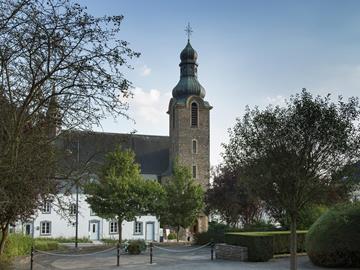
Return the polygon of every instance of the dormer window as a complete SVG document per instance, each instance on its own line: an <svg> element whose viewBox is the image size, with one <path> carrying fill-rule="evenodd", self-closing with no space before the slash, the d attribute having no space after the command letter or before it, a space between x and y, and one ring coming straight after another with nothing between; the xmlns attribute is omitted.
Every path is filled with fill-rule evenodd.
<svg viewBox="0 0 360 270"><path fill-rule="evenodd" d="M198 127L198 104L195 102L194 101L191 105L191 127L194 128Z"/></svg>

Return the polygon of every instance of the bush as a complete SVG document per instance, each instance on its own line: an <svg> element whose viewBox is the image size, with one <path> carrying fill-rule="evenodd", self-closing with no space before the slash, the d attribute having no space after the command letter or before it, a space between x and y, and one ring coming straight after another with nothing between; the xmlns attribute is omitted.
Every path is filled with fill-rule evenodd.
<svg viewBox="0 0 360 270"><path fill-rule="evenodd" d="M254 262L263 262L267 261L273 257L273 240L272 236L268 235L259 235L256 233L225 233L225 243L232 245L244 246L248 248L248 260Z"/></svg>
<svg viewBox="0 0 360 270"><path fill-rule="evenodd" d="M308 233L306 241L307 252L310 259L315 265L330 267L360 267L360 203L354 203L352 204L341 205L329 210L318 219L311 227Z"/></svg>
<svg viewBox="0 0 360 270"><path fill-rule="evenodd" d="M44 240L38 241L40 240L35 240L34 243L34 248L38 250L44 251L57 250L59 247L58 242L53 240Z"/></svg>
<svg viewBox="0 0 360 270"><path fill-rule="evenodd" d="M172 232L170 233L169 234L167 237L168 240L173 240L177 238L175 233Z"/></svg>
<svg viewBox="0 0 360 270"><path fill-rule="evenodd" d="M198 233L194 235L194 240L196 244L203 245L210 242L220 243L224 243L225 232L229 231L229 230L233 231L238 230L233 228L232 228L227 225L215 222L209 222L209 226L207 232Z"/></svg>
<svg viewBox="0 0 360 270"><path fill-rule="evenodd" d="M32 244L32 238L28 236L21 234L9 234L8 238L5 245L5 250L4 255L10 257L12 257L24 255L28 255L30 252Z"/></svg>
<svg viewBox="0 0 360 270"><path fill-rule="evenodd" d="M74 243L75 241L75 237L68 238L62 237L53 238L51 237L38 237L40 238L35 238L36 241L55 241L59 243ZM78 238L78 243L91 243L93 242L89 239L85 237L81 238Z"/></svg>
<svg viewBox="0 0 360 270"><path fill-rule="evenodd" d="M136 255L141 253L141 251L145 251L146 249L146 244L144 240L131 240L128 242L127 249L128 253L131 254Z"/></svg>

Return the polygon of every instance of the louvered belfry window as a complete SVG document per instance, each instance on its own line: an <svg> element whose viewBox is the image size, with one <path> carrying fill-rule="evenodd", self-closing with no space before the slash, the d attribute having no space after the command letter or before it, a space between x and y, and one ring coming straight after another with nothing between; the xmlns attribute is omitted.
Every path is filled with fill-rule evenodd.
<svg viewBox="0 0 360 270"><path fill-rule="evenodd" d="M198 125L198 107L197 103L193 102L191 105L191 127L197 127Z"/></svg>

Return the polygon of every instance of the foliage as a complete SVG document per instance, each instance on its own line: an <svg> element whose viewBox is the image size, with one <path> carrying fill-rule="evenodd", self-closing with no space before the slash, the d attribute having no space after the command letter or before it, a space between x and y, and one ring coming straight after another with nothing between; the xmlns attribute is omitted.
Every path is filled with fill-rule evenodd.
<svg viewBox="0 0 360 270"><path fill-rule="evenodd" d="M145 251L146 249L146 244L144 240L140 240L141 239L137 240L131 240L128 242L127 249L128 253L131 254L136 255L141 253L141 251Z"/></svg>
<svg viewBox="0 0 360 270"><path fill-rule="evenodd" d="M85 191L88 195L86 200L98 216L108 219L115 219L118 221L119 243L121 243L122 237L122 221L134 221L137 216L150 213L157 214L163 204L163 198L164 192L160 184L155 181L146 181L141 176L139 166L135 162L135 154L130 150L122 151L119 145L114 152L110 152L102 169L99 181L94 181L85 186Z"/></svg>
<svg viewBox="0 0 360 270"><path fill-rule="evenodd" d="M204 193L201 186L195 182L188 168L180 165L175 162L173 168L173 172L172 176L164 185L166 195L164 212L161 216L162 223L176 228L177 232L177 239L178 241L180 227L186 228L194 224L196 219L203 209L204 205L203 201Z"/></svg>
<svg viewBox="0 0 360 270"><path fill-rule="evenodd" d="M267 261L273 257L273 240L272 236L268 235L245 234L233 233L225 233L225 244L244 246L248 248L248 260L254 262L263 262Z"/></svg>
<svg viewBox="0 0 360 270"><path fill-rule="evenodd" d="M3 255L10 258L18 256L28 255L30 252L32 244L34 243L34 248L42 251L55 250L59 248L58 241L53 239L39 238L33 239L29 236L15 233L16 234L10 234L6 243L6 247L5 251Z"/></svg>
<svg viewBox="0 0 360 270"><path fill-rule="evenodd" d="M308 233L306 241L307 252L310 259L315 265L330 267L360 267L360 251L359 247L360 239L360 203L355 203L351 204L342 204L331 209L321 216L311 227Z"/></svg>
<svg viewBox="0 0 360 270"><path fill-rule="evenodd" d="M171 233L168 234L167 238L168 240L172 240L177 239L176 233L171 232Z"/></svg>
<svg viewBox="0 0 360 270"><path fill-rule="evenodd" d="M359 105L357 99L351 97L347 103L340 98L336 104L330 101L330 96L313 98L311 94L304 89L301 93L291 97L284 107L268 107L261 112L257 107L253 110L248 109L243 119L238 119L234 128L229 132L230 142L225 147L224 159L227 165L234 170L240 170L256 194L264 201L267 208L275 218L285 214L290 220L292 234L291 241L291 269L296 269L296 222L301 210L312 204L323 202L330 192L342 185L344 179L332 177L345 166L354 162L358 156L360 143L358 129L354 123L359 115Z"/></svg>
<svg viewBox="0 0 360 270"><path fill-rule="evenodd" d="M38 237L40 238L35 238L35 241L39 242L44 241L54 241L60 243L73 243L75 242L75 238L73 237L68 238L62 237L52 238L54 237ZM92 242L89 238L85 237L81 237L83 238L78 238L78 243L92 243Z"/></svg>
<svg viewBox="0 0 360 270"><path fill-rule="evenodd" d="M235 226L238 225L239 221L245 226L257 221L261 218L262 210L261 202L258 197L253 194L244 181L238 171L230 170L225 164L217 168L213 173L213 182L209 189L206 192L205 198L207 211L219 214L221 219L231 226Z"/></svg>
<svg viewBox="0 0 360 270"><path fill-rule="evenodd" d="M121 68L128 67L127 60L140 55L130 49L127 42L118 37L123 16L111 16L95 17L87 13L84 7L67 0L2 0L0 4L0 85L0 227L4 236L0 244L0 255L4 250L9 224L32 216L46 195L56 193L59 183L53 181L54 176L61 179L67 179L68 172L54 171L56 158L53 143L56 138L56 130L61 126L69 130L76 128L90 128L108 114L115 116L126 116L127 102L130 93L131 83L122 75Z"/></svg>

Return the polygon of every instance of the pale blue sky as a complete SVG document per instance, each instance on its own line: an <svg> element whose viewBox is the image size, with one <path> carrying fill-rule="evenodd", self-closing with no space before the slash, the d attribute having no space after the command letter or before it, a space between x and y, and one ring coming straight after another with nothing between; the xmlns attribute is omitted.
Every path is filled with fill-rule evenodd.
<svg viewBox="0 0 360 270"><path fill-rule="evenodd" d="M359 95L360 77L360 1L318 1L314 0L302 1L212 1L122 0L92 1L88 0L79 2L88 7L88 12L97 15L125 15L120 38L129 41L131 48L142 53L141 57L132 63L134 70L125 71L126 76L132 81L136 89L129 113L136 119L136 124L124 119L103 121L103 130L110 132L128 132L135 128L141 134L168 135L168 118L166 111L172 89L179 80L179 54L186 44L185 25L190 22L194 31L190 42L199 54L199 80L207 92L205 99L214 107L211 113L211 164L215 165L220 162L221 143L227 141L227 129L234 125L236 117L242 117L246 105L263 107L270 103L281 103L283 99L300 91L304 86L313 93L323 95L329 93L346 96Z"/></svg>

